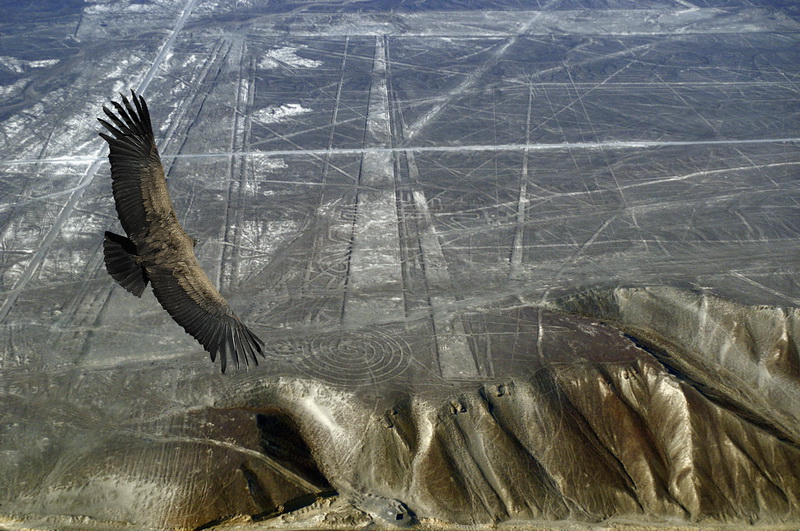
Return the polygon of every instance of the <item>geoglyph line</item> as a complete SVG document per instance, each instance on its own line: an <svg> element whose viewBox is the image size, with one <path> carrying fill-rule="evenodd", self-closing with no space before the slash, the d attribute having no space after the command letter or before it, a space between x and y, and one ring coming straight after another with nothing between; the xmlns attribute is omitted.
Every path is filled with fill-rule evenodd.
<svg viewBox="0 0 800 531"><path fill-rule="evenodd" d="M369 97L367 119L357 196L342 316L343 322L349 325L361 325L379 316L403 315L403 287L398 228L398 217L395 193L395 178L391 137L384 40L378 36L376 43ZM375 292L381 293L382 297L376 299Z"/></svg>
<svg viewBox="0 0 800 531"><path fill-rule="evenodd" d="M289 156L361 155L368 153L398 153L413 152L418 153L449 152L511 151L586 150L609 149L642 149L666 147L713 146L760 144L783 144L800 143L800 137L787 137L783 138L679 141L646 141L574 142L527 144L496 144L452 146L363 147L359 148L321 149L299 149L293 150L218 152L190 154L161 154L161 159L216 158L236 156L262 156L266 157ZM29 164L85 164L105 159L99 156L93 157L89 156L79 157L61 157L49 159L23 159L0 161L0 165Z"/></svg>

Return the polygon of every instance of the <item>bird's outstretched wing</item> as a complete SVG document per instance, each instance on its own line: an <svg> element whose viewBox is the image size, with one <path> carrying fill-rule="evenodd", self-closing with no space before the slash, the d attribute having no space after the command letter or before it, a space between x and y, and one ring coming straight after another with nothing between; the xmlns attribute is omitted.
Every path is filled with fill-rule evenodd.
<svg viewBox="0 0 800 531"><path fill-rule="evenodd" d="M162 166L155 143L149 113L144 99L131 91L133 104L125 97L121 96L122 103L112 102L117 114L103 106L109 121L99 120L111 134L99 133L109 144L113 191L119 219L128 237L107 234L104 249L107 269L114 278L135 295L140 295L149 281L158 300L171 316L211 354L212 363L220 355L222 373L226 370L228 357L232 358L238 368L241 357L248 366L251 359L257 365L257 354L262 354L263 342L244 325L212 284L197 261L187 236L178 222L168 192Z"/></svg>
<svg viewBox="0 0 800 531"><path fill-rule="evenodd" d="M148 229L148 218L170 216L174 209L169 198L163 167L155 143L149 112L143 98L131 91L133 105L125 96L121 95L122 104L112 100L116 114L103 105L103 110L110 122L103 119L97 119L113 136L103 133L99 135L109 143L109 156L112 172L112 188L119 219L128 237L136 243L142 240Z"/></svg>
<svg viewBox="0 0 800 531"><path fill-rule="evenodd" d="M185 265L172 270L163 268L148 269L148 274L154 293L161 304L184 330L198 340L210 354L212 362L220 355L222 373L226 371L228 356L232 358L237 368L240 364L240 356L248 366L251 360L258 365L257 353L263 356L262 349L263 342L241 322L231 309L225 300L213 286L205 273L193 257Z"/></svg>

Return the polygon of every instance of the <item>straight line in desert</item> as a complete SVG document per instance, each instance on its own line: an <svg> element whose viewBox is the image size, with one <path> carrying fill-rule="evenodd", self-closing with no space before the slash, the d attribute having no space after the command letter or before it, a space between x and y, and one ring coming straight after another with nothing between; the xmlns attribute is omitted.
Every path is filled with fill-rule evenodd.
<svg viewBox="0 0 800 531"><path fill-rule="evenodd" d="M471 350L463 323L458 316L448 316L444 308L453 306L455 301L454 288L437 232L428 208L427 200L419 182L419 172L413 152L408 152L406 157L412 188L413 203L418 216L419 236L425 270L425 279L428 290L436 343L439 366L442 377L449 380L456 379L471 379L479 377L480 373Z"/></svg>
<svg viewBox="0 0 800 531"><path fill-rule="evenodd" d="M391 133L384 44L382 37L377 37L369 97L364 146L358 183L355 220L353 228L342 320L345 326L360 326L369 322L391 320L405 315L403 290L393 156L391 151L370 148L391 148Z"/></svg>
<svg viewBox="0 0 800 531"><path fill-rule="evenodd" d="M412 152L421 153L429 153L521 151L586 150L615 149L648 149L666 147L715 146L726 146L768 144L800 144L800 137L785 137L783 138L768 138L705 140L690 141L646 140L588 142L570 142L527 144L484 144L480 145L436 146L374 147L326 149L296 149L288 150L219 152L167 154L161 154L161 160L205 158L227 158L233 156L253 156L268 157L352 155L362 155L369 152L388 153ZM47 164L80 165L103 161L106 157L88 155L83 156L0 160L2 166L34 164Z"/></svg>
<svg viewBox="0 0 800 531"><path fill-rule="evenodd" d="M471 349L463 323L457 316L449 315L445 308L452 307L456 301L453 283L435 226L421 182L414 151L410 150L404 152L407 165L412 199L417 218L418 235L424 269L424 274L435 338L438 363L441 376L446 380L479 378L481 374ZM402 112L398 110L398 126L405 132L406 126Z"/></svg>

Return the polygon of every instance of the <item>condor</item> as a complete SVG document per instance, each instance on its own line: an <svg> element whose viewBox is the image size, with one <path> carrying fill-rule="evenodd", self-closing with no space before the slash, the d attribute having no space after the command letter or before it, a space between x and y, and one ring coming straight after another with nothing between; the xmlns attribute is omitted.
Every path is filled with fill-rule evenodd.
<svg viewBox="0 0 800 531"><path fill-rule="evenodd" d="M106 231L103 245L106 270L117 282L134 295L141 296L149 281L157 299L172 317L209 352L213 363L220 354L222 373L226 371L228 356L232 357L238 369L240 357L249 365L249 359L258 364L256 353L263 357L262 347L264 343L244 325L210 281L194 255L194 240L184 230L178 221L169 196L163 167L156 147L148 109L143 98L131 90L131 101L121 94L121 103L112 101L116 114L104 106L103 110L111 122L97 119L112 134L99 133L109 145L113 194L119 219L127 237Z"/></svg>

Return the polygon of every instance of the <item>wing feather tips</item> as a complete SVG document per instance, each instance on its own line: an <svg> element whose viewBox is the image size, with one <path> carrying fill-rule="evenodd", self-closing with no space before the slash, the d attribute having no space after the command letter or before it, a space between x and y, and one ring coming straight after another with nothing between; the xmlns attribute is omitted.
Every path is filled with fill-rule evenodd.
<svg viewBox="0 0 800 531"><path fill-rule="evenodd" d="M126 115L129 121L129 125L136 129L137 133L142 136L152 136L152 131L147 125L142 107L137 102L138 97L132 89L131 93L136 109L131 106L130 101L124 95L120 94L122 102L127 112Z"/></svg>
<svg viewBox="0 0 800 531"><path fill-rule="evenodd" d="M155 145L154 136L148 109L143 98L131 90L132 98L134 102L133 107L126 96L120 94L122 103L111 101L114 111L105 106L101 107L111 123L103 118L97 118L105 129L112 134L113 138L103 133L99 134L110 144L112 155L116 151L129 156L149 157Z"/></svg>
<svg viewBox="0 0 800 531"><path fill-rule="evenodd" d="M245 325L243 328L243 332L246 336L247 341L246 342L250 350L251 355L257 366L258 362L256 355L256 351L262 358L266 359L262 349L264 342L259 338L248 328Z"/></svg>
<svg viewBox="0 0 800 531"><path fill-rule="evenodd" d="M238 325L235 331L235 335L238 347L237 351L241 353L243 359L248 367L250 366L251 360L255 366L259 365L258 360L255 354L254 346L250 338L249 331L245 326L240 323L237 323Z"/></svg>
<svg viewBox="0 0 800 531"><path fill-rule="evenodd" d="M240 329L242 330L238 330L239 342L242 346L243 356L248 366L249 366L250 361L248 360L252 359L253 363L258 367L258 361L256 357L251 344L247 340L248 338L246 334L244 329Z"/></svg>
<svg viewBox="0 0 800 531"><path fill-rule="evenodd" d="M234 357L237 369L238 370L240 366L240 353L245 363L245 366L249 366L249 361L246 355L244 347L242 344L240 335L238 329L232 327L231 332L231 337L233 348L233 357Z"/></svg>
<svg viewBox="0 0 800 531"><path fill-rule="evenodd" d="M220 334L221 356L221 371L224 375L227 367L228 357L228 353L231 348L231 330L229 326L222 325L221 336ZM236 365L238 370L238 359L236 359Z"/></svg>
<svg viewBox="0 0 800 531"><path fill-rule="evenodd" d="M258 367L257 353L264 359L264 355L261 346L263 342L235 317L225 315L221 320L214 324L209 345L206 349L210 354L212 362L216 362L216 358L219 353L222 374L226 372L229 360L232 361L237 370L241 369L242 361L249 368L251 361Z"/></svg>
<svg viewBox="0 0 800 531"><path fill-rule="evenodd" d="M137 96L132 89L133 100L136 106L139 115L143 123L148 131L152 132L152 126L149 111L146 102L142 96Z"/></svg>

